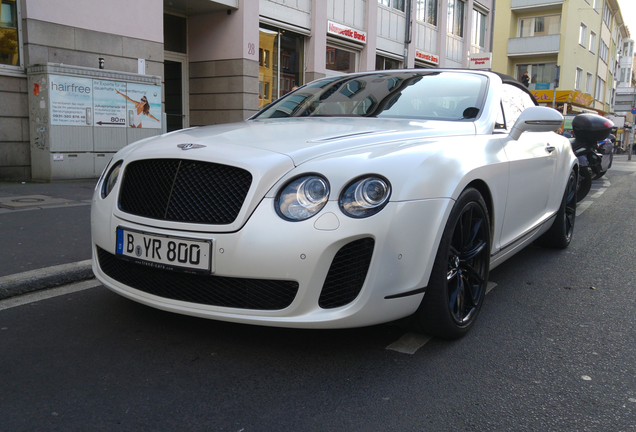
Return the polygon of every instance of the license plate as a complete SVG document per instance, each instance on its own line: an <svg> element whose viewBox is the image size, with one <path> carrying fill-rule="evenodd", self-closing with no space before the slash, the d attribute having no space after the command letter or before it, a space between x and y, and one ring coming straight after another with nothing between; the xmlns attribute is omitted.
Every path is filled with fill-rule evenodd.
<svg viewBox="0 0 636 432"><path fill-rule="evenodd" d="M159 235L131 230L118 227L116 241L116 254L119 258L134 262L138 264L160 269L200 274L210 274L212 270L211 265L212 261L211 257L213 240L196 240Z"/></svg>

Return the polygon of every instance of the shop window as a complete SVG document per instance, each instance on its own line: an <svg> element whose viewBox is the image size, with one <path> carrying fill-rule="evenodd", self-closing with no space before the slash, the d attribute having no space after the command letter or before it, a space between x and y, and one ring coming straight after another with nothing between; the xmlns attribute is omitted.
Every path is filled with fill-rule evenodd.
<svg viewBox="0 0 636 432"><path fill-rule="evenodd" d="M342 73L350 73L356 71L356 61L357 55L355 52L331 46L327 46L326 51L326 56L327 60L326 65L326 69L329 70Z"/></svg>
<svg viewBox="0 0 636 432"><path fill-rule="evenodd" d="M401 65L400 61L382 56L377 55L376 58L376 70L381 70L400 69Z"/></svg>
<svg viewBox="0 0 636 432"><path fill-rule="evenodd" d="M293 90L296 85L303 85L303 58L304 36L285 30L263 25L259 30L259 107L262 107Z"/></svg>
<svg viewBox="0 0 636 432"><path fill-rule="evenodd" d="M0 3L0 69L8 67L21 67L20 48L21 41L19 27L18 10L19 4L14 0L2 0Z"/></svg>

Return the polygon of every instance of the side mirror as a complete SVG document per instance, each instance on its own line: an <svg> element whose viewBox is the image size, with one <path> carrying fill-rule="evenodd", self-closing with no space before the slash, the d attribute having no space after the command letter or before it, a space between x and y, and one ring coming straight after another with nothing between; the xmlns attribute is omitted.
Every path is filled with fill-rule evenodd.
<svg viewBox="0 0 636 432"><path fill-rule="evenodd" d="M559 129L564 120L563 116L557 110L546 107L536 106L525 109L521 114L514 125L510 133L510 137L515 140L519 139L522 133L527 132L553 132Z"/></svg>

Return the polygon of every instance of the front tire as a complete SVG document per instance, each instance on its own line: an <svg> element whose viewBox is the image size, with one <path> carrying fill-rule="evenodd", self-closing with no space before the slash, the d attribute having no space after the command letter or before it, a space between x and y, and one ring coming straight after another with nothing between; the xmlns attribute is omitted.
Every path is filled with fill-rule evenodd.
<svg viewBox="0 0 636 432"><path fill-rule="evenodd" d="M489 272L491 239L490 234L490 222L486 204L481 194L476 189L470 188L462 192L452 210L444 230L425 295L420 306L412 318L412 324L416 330L444 339L457 339L466 334L474 324L483 303Z"/></svg>

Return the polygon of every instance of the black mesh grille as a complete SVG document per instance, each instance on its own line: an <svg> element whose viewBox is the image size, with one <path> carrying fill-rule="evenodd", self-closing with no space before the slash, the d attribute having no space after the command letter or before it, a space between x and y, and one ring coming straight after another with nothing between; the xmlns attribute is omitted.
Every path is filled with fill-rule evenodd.
<svg viewBox="0 0 636 432"><path fill-rule="evenodd" d="M235 220L242 206L252 181L252 175L244 169L212 163L174 159L156 159L131 162L126 168L119 197L119 206L122 211L136 215L156 219L183 222L218 224L230 224Z"/></svg>
<svg viewBox="0 0 636 432"><path fill-rule="evenodd" d="M226 307L260 310L279 310L288 307L294 299L297 293L299 285L294 281L266 280L235 278L216 276L205 276L181 273L147 267L119 259L97 246L97 254L100 267L105 274L123 284L147 293L170 299L193 303Z"/></svg>
<svg viewBox="0 0 636 432"><path fill-rule="evenodd" d="M319 306L325 309L339 307L347 304L353 301L358 295L364 283L368 271L374 248L374 240L370 238L366 238L354 241L342 247L335 256L325 281L319 300Z"/></svg>

